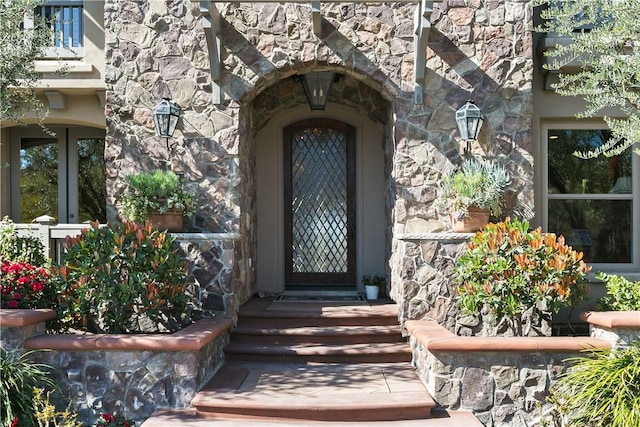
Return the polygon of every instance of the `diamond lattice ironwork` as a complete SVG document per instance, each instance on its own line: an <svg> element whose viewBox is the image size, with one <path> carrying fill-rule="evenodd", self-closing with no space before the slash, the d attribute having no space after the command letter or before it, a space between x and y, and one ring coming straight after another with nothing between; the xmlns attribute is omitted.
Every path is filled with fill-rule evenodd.
<svg viewBox="0 0 640 427"><path fill-rule="evenodd" d="M348 263L347 238L347 176L346 133L330 128L308 128L295 133L292 148L292 201L293 251L293 273L341 273L347 271Z"/></svg>

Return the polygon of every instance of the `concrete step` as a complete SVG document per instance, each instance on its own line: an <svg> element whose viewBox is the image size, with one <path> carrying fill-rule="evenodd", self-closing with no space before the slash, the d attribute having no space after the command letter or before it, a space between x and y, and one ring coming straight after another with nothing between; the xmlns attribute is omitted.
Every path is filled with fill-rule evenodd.
<svg viewBox="0 0 640 427"><path fill-rule="evenodd" d="M428 418L435 404L408 363L340 364L263 363L227 362L214 377L192 400L192 404L200 415L214 419L240 418L249 420L262 419L279 420L283 419L313 421L381 421L423 419Z"/></svg>
<svg viewBox="0 0 640 427"><path fill-rule="evenodd" d="M411 351L409 345L401 342L389 343L332 344L312 343L301 342L273 344L261 342L232 342L225 347L226 359L230 361L300 362L333 363L386 363L411 362Z"/></svg>
<svg viewBox="0 0 640 427"><path fill-rule="evenodd" d="M365 326L398 325L397 306L390 301L382 300L376 304L363 303L355 304L351 303L347 304L318 304L299 302L294 303L288 302L273 302L266 298L261 299L257 298L242 306L239 313L239 326L269 328L311 327L330 326Z"/></svg>
<svg viewBox="0 0 640 427"><path fill-rule="evenodd" d="M319 343L352 344L383 342L403 342L401 325L366 325L348 326L332 325L308 327L271 327L249 326L242 323L233 330L232 341L238 342L292 343L296 342Z"/></svg>
<svg viewBox="0 0 640 427"><path fill-rule="evenodd" d="M284 419L276 420L266 418L250 420L246 419L213 419L209 417L198 415L194 409L158 411L143 423L141 427L205 427L209 426L224 427L280 427L284 426L301 427L433 427L484 427L471 412L463 411L453 411L433 410L430 417L426 419L388 421L370 421L365 423L348 420L342 420L334 422Z"/></svg>

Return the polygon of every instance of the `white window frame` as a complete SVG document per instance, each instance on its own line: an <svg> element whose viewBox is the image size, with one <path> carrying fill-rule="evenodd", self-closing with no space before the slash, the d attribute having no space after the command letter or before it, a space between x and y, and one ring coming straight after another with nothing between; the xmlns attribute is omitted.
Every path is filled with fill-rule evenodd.
<svg viewBox="0 0 640 427"><path fill-rule="evenodd" d="M631 244L631 263L590 263L593 273L601 271L611 274L621 274L632 280L640 280L640 155L632 154L631 161L633 182L631 194L621 194L613 196L609 194L571 195L571 199L596 200L608 200L615 199L632 201L632 235L630 240ZM609 129L604 122L583 121L573 120L561 121L556 120L542 123L540 139L541 155L540 161L541 181L540 189L541 193L541 225L544 230L549 230L549 217L548 212L550 199L559 199L566 198L568 194L549 194L548 189L548 134L550 130L598 130Z"/></svg>
<svg viewBox="0 0 640 427"><path fill-rule="evenodd" d="M58 223L78 223L79 211L78 158L77 141L85 139L105 139L105 129L86 127L48 127L56 136L47 135L38 127L16 127L11 129L11 142L10 165L20 165L21 138L39 138L56 139L58 146L58 219ZM20 216L21 205L20 178L20 167L11 167L10 177L11 209L11 217L17 220Z"/></svg>

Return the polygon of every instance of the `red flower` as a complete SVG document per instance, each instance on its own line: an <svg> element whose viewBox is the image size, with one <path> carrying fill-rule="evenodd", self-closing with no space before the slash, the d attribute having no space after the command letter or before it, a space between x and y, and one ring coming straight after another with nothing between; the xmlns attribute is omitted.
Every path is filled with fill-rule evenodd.
<svg viewBox="0 0 640 427"><path fill-rule="evenodd" d="M114 421L115 419L115 418L112 414L106 413L104 413L100 415L105 421L109 422L109 423Z"/></svg>
<svg viewBox="0 0 640 427"><path fill-rule="evenodd" d="M14 300L11 300L7 302L7 306L10 308L18 308L18 302Z"/></svg>
<svg viewBox="0 0 640 427"><path fill-rule="evenodd" d="M18 425L18 418L16 415L12 421L10 427L17 427Z"/></svg>

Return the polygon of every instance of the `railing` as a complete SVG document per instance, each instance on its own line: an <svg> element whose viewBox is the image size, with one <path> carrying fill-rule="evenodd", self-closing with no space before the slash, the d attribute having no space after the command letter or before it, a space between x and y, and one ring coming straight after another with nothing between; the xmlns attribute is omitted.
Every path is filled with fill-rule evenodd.
<svg viewBox="0 0 640 427"><path fill-rule="evenodd" d="M83 4L83 0L59 0L48 2L44 5L36 7L35 14L53 31L53 38L49 46L45 52L45 57L59 57L82 56L84 40Z"/></svg>
<svg viewBox="0 0 640 427"><path fill-rule="evenodd" d="M57 224L55 218L46 215L36 218L35 223L30 224L20 223L15 225L15 229L20 237L35 236L40 240L44 247L45 255L49 257L53 262L58 263L63 262L64 254L63 243L67 236L76 236L80 234L82 229L90 227L89 224Z"/></svg>

